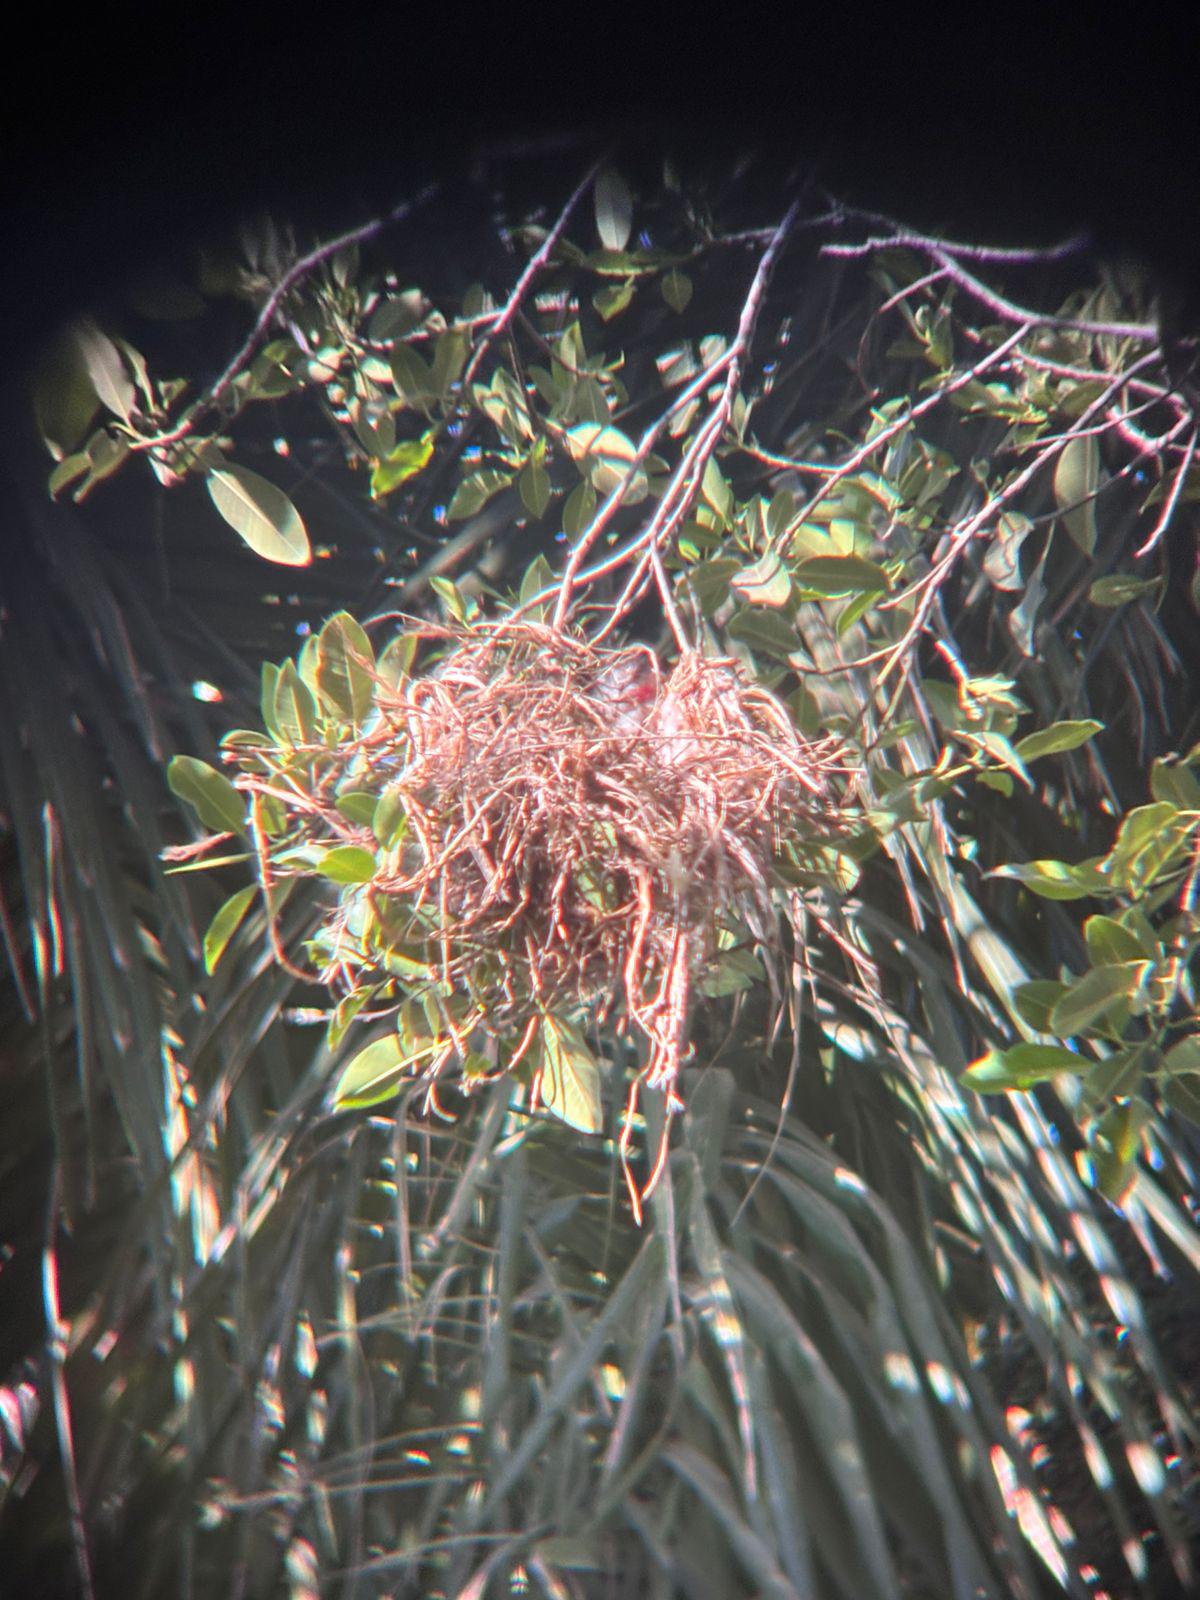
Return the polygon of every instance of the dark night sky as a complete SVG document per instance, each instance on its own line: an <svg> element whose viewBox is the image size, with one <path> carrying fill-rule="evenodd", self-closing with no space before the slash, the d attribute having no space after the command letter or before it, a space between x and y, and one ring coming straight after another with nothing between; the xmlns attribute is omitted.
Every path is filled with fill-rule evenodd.
<svg viewBox="0 0 1200 1600"><path fill-rule="evenodd" d="M443 26L406 7L324 8L317 24L300 11L206 5L173 14L147 8L67 26L11 56L1 138L0 205L6 224L0 298L8 355L165 245L265 202L321 231L360 220L430 177L454 170L480 144L562 130L667 138L715 152L740 144L813 161L829 188L916 222L971 236L1016 240L1091 225L1102 246L1144 256L1180 288L1196 283L1200 151L1194 89L1196 29L1151 49L1141 28L1107 39L1090 36L1080 20L1022 30L1012 18L951 32L923 9L846 28L762 21L752 9L725 13L724 32L707 31L695 11L673 25L643 10L592 15L579 7L563 22L546 12L499 9L474 33L464 14Z"/></svg>

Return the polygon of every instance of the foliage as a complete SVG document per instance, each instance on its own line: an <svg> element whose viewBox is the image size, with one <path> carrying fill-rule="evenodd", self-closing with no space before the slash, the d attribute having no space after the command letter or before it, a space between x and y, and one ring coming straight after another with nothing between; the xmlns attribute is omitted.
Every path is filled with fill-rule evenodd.
<svg viewBox="0 0 1200 1600"><path fill-rule="evenodd" d="M50 352L34 394L55 503L26 490L32 553L5 582L2 765L16 855L4 881L22 1011L8 1020L23 1063L5 1187L50 1130L47 1316L4 1353L7 1506L74 1562L138 1593L372 1594L963 1595L1165 1593L1192 1580L1195 1332L1200 1246L1194 1219L1200 1074L1194 995L1200 826L1191 561L1198 484L1192 392L1135 276L1093 266L1080 246L1024 253L930 240L841 207L778 206L749 183L630 167L589 170L554 218L522 216L447 268L431 249L438 196L304 256L273 225L244 230L240 265L206 256L191 370L207 369L229 290L255 307L219 377L200 384L118 320L83 319ZM648 1092L636 1124L666 1160L639 1230L622 1196L617 1157L646 1043L586 1009L553 1017L541 1053L560 1084L587 1058L588 1116L545 1114L505 1076L433 1102L401 1073L394 1019L368 1044L354 1005L407 1005L428 980L402 967L333 1003L296 963L333 905L352 906L393 841L387 788L331 783L345 835L315 840L262 813L272 788L302 801L413 665L413 626L454 636L524 617L613 651L643 640L662 664L726 658L809 739L834 738L853 830L832 859L773 868L766 922L733 928L687 1018L696 1051L679 1078L686 1114ZM150 518L104 513L153 483L170 583L163 601ZM400 1098L382 1115L364 1090L380 1070Z"/></svg>

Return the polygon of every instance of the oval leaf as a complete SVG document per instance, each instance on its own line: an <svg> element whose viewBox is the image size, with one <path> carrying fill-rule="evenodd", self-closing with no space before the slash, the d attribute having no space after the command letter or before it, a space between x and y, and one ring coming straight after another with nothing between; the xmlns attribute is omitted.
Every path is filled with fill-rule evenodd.
<svg viewBox="0 0 1200 1600"><path fill-rule="evenodd" d="M1100 458L1099 443L1093 434L1072 438L1063 449L1056 465L1053 482L1054 498L1062 513L1062 518L1072 539L1085 554L1090 555L1094 552L1097 534L1095 511L1095 497L1100 477Z"/></svg>
<svg viewBox="0 0 1200 1600"><path fill-rule="evenodd" d="M1022 760L1027 762L1048 754L1072 750L1086 743L1103 729L1104 724L1093 719L1082 719L1074 721L1061 721L1034 732L1017 741L1015 748L1016 753Z"/></svg>
<svg viewBox="0 0 1200 1600"><path fill-rule="evenodd" d="M376 862L374 854L361 846L343 845L331 849L318 864L318 870L323 876L339 884L356 884L369 882L375 874Z"/></svg>
<svg viewBox="0 0 1200 1600"><path fill-rule="evenodd" d="M483 469L466 477L459 483L451 500L447 515L450 520L460 520L474 515L486 505L497 493L508 486L512 479L512 474L498 469Z"/></svg>
<svg viewBox="0 0 1200 1600"><path fill-rule="evenodd" d="M177 755L167 768L167 781L173 792L193 807L204 826L220 833L231 831L245 834L245 803L243 797L226 776L203 761L187 755Z"/></svg>
<svg viewBox="0 0 1200 1600"><path fill-rule="evenodd" d="M1088 599L1096 607L1113 608L1160 589L1162 584L1161 578L1140 578L1126 574L1115 574L1097 579L1090 587Z"/></svg>
<svg viewBox="0 0 1200 1600"><path fill-rule="evenodd" d="M340 612L330 619L321 630L316 647L316 684L320 695L348 720L356 724L361 723L372 706L374 653L366 632L357 621L346 612Z"/></svg>
<svg viewBox="0 0 1200 1600"><path fill-rule="evenodd" d="M887 591L889 584L887 574L878 564L857 556L814 556L798 563L793 569L793 576L797 584L822 596L838 596L854 593Z"/></svg>
<svg viewBox="0 0 1200 1600"><path fill-rule="evenodd" d="M594 201L597 229L601 242L607 250L623 251L631 233L633 204L631 193L624 179L614 169L606 167L597 176L594 188Z"/></svg>
<svg viewBox="0 0 1200 1600"><path fill-rule="evenodd" d="M539 1037L541 1103L556 1117L580 1131L591 1134L601 1132L603 1124L598 1064L578 1030L560 1018L548 1016L543 1019Z"/></svg>
<svg viewBox="0 0 1200 1600"><path fill-rule="evenodd" d="M209 494L217 510L251 549L268 561L287 566L305 566L311 562L311 551L304 523L290 499L272 483L244 466L228 465L208 472L206 482Z"/></svg>
<svg viewBox="0 0 1200 1600"><path fill-rule="evenodd" d="M637 452L631 440L618 429L591 422L576 425L566 433L564 442L581 470L586 472L595 491L606 497L625 481ZM648 482L644 471L640 467L633 472L623 498L624 505L632 505L644 498L648 491Z"/></svg>
<svg viewBox="0 0 1200 1600"><path fill-rule="evenodd" d="M982 1093L1022 1090L1064 1072L1078 1074L1089 1072L1094 1062L1060 1045L1033 1043L1021 1043L1001 1051L990 1051L967 1069L961 1080L966 1086Z"/></svg>
<svg viewBox="0 0 1200 1600"><path fill-rule="evenodd" d="M214 916L205 934L203 943L204 963L206 972L211 975L241 923L257 890L255 885L248 885L228 898Z"/></svg>
<svg viewBox="0 0 1200 1600"><path fill-rule="evenodd" d="M785 607L791 595L792 584L791 579L779 556L773 552L768 552L756 562L736 574L731 580L731 584L750 604L779 608Z"/></svg>
<svg viewBox="0 0 1200 1600"><path fill-rule="evenodd" d="M1116 1002L1130 998L1152 963L1144 961L1109 963L1096 967L1071 984L1064 995L1053 1006L1049 1017L1050 1031L1064 1037L1080 1032L1105 1015Z"/></svg>
<svg viewBox="0 0 1200 1600"><path fill-rule="evenodd" d="M1095 870L1084 865L1075 866L1055 860L1047 859L1025 863L1005 865L992 871L989 876L1010 878L1020 882L1033 892L1044 898L1056 900L1072 900L1106 892L1112 887Z"/></svg>
<svg viewBox="0 0 1200 1600"><path fill-rule="evenodd" d="M378 1040L358 1052L346 1066L334 1090L334 1105L340 1109L369 1107L393 1098L399 1091L411 1061L398 1036L393 1034Z"/></svg>
<svg viewBox="0 0 1200 1600"><path fill-rule="evenodd" d="M692 298L693 286L689 277L674 268L664 275L660 285L663 298L667 305L678 314L683 312Z"/></svg>

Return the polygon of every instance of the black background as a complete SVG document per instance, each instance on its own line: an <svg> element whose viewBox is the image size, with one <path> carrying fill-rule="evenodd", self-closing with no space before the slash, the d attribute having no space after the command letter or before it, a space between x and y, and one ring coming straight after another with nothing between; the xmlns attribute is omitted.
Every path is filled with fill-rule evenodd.
<svg viewBox="0 0 1200 1600"><path fill-rule="evenodd" d="M1005 242L1044 240L1085 225L1102 250L1145 258L1179 300L1197 299L1196 213L1200 192L1197 21L1147 38L1144 17L1073 13L1052 24L1007 12L969 24L917 7L881 20L805 12L784 25L780 6L719 13L527 8L430 16L411 7L326 7L318 13L209 5L186 12L152 9L22 19L28 33L10 43L2 104L0 200L5 227L0 307L9 370L56 321L165 250L249 209L269 205L318 235L362 220L433 178L454 179L482 147L565 136L576 140L575 171L607 140L670 144L696 158L758 148L783 173L802 161L835 193L949 234Z"/></svg>

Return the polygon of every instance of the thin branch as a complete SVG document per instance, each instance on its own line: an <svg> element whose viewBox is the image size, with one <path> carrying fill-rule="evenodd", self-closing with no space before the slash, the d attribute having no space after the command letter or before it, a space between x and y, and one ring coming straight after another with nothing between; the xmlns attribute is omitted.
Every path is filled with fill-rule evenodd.
<svg viewBox="0 0 1200 1600"><path fill-rule="evenodd" d="M719 363L725 367L725 382L720 398L672 479L645 540L655 549L684 515L698 492L705 466L731 416L733 402L741 383L742 365L752 337L768 283L785 240L798 214L799 201L793 203L776 229L759 262L743 307L734 341ZM578 569L586 553L619 503L638 465L644 460L670 412L649 430L624 478L577 542L564 571L552 625L559 630L567 614ZM664 591L663 604L679 638L677 615L672 617L672 603ZM685 400L681 395L670 410L678 410ZM697 390L698 379L684 393Z"/></svg>
<svg viewBox="0 0 1200 1600"><path fill-rule="evenodd" d="M179 442L190 434L200 417L217 403L249 361L287 294L314 269L342 250L370 240L389 227L404 220L416 209L431 199L436 190L436 185L427 185L413 199L403 201L386 214L319 245L292 265L270 293L244 342L218 378L194 405L175 428L159 434L129 442L129 450L136 453L160 448Z"/></svg>
<svg viewBox="0 0 1200 1600"><path fill-rule="evenodd" d="M1194 429L1160 516L1148 539L1133 553L1136 560L1153 550L1164 535L1173 515L1197 450L1200 429Z"/></svg>
<svg viewBox="0 0 1200 1600"><path fill-rule="evenodd" d="M897 229L888 235L876 235L856 245L834 245L823 248L822 253L846 257L866 255L888 248L911 248L930 252L941 251L959 258L985 264L1031 265L1066 259L1088 248L1092 242L1087 234L1074 235L1056 245L1045 247L1006 247L984 246L948 240L908 230ZM891 227L889 219L870 212L853 212L854 216L868 222L881 222Z"/></svg>
<svg viewBox="0 0 1200 1600"><path fill-rule="evenodd" d="M973 365L888 424L877 434L856 450L831 473L806 504L767 547L767 552L776 551L797 524L806 520L844 477L853 472L873 455L876 450L934 408L943 400L965 387L1009 353L1029 331L1028 327L1022 327Z"/></svg>
<svg viewBox="0 0 1200 1600"><path fill-rule="evenodd" d="M916 235L900 235L891 239L874 239L858 245L829 244L821 247L821 255L842 258L862 256L901 243L907 243L927 251L938 264L943 274L987 308L1005 319L1039 327L1059 328L1074 332L1131 339L1141 342L1158 344L1159 330L1154 323L1106 322L1039 312L1019 305L992 289L964 267L956 256L968 253ZM1012 257L977 257L973 259L1023 259L1020 253Z"/></svg>
<svg viewBox="0 0 1200 1600"><path fill-rule="evenodd" d="M474 352L461 380L459 393L466 394L470 383L490 348L506 331L517 314L535 279L545 266L558 243L577 205L595 179L604 161L603 156L593 163L570 196L543 242L527 264L503 309Z"/></svg>

